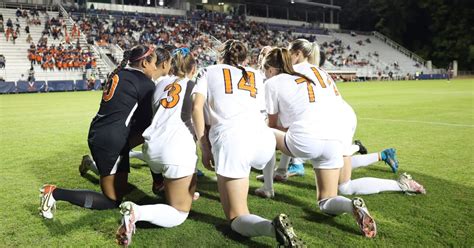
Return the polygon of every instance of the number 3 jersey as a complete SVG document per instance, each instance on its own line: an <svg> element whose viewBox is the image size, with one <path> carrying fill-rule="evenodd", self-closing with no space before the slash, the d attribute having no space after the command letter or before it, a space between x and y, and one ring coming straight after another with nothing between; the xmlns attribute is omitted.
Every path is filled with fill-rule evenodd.
<svg viewBox="0 0 474 248"><path fill-rule="evenodd" d="M206 101L204 108L206 120L206 124L211 126L211 131L221 131L228 128L238 126L249 126L256 122L265 123L260 112L265 106L260 106L265 101L259 99L264 97L263 78L260 73L250 68L246 68L248 78L246 80L243 76L242 70L236 67L225 64L219 64L207 67L200 72L193 93L200 93L205 97Z"/></svg>
<svg viewBox="0 0 474 248"><path fill-rule="evenodd" d="M143 136L145 140L143 147L144 157L150 165L160 164L190 166L194 166L197 159L194 132L191 119L192 104L191 93L195 84L187 78L178 79L175 75L164 79L158 82L153 98L153 109L154 115L151 125L144 131Z"/></svg>
<svg viewBox="0 0 474 248"><path fill-rule="evenodd" d="M152 117L151 101L155 87L153 81L147 77L144 73L138 70L129 68L131 69L124 69L117 73L109 83L105 86L99 110L93 119L90 127L88 140L90 144L112 152L119 152L127 145L128 137L131 131L140 133L150 124Z"/></svg>

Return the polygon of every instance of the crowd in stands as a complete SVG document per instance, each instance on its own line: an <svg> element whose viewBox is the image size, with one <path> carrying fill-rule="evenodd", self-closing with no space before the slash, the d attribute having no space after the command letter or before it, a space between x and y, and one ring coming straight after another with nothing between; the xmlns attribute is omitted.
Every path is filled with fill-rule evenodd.
<svg viewBox="0 0 474 248"><path fill-rule="evenodd" d="M7 42L11 40L14 44L20 32L21 27L19 18L24 18L27 24L24 30L27 35L26 42L30 44L27 55L32 65L38 65L44 70L80 70L88 68L95 68L97 62L90 51L83 50L79 44L80 28L74 24L69 32L64 21L61 14L56 17L49 17L48 13L44 10L44 28L42 32L41 37L36 44L31 37L29 25L41 25L40 15L38 9L32 9L29 11L17 9L15 23L9 18L6 22L6 31L5 33ZM58 45L52 44L48 44L48 38L60 41ZM5 64L5 58L1 54L0 61L0 66ZM3 16L0 16L0 25L3 24ZM72 45L72 40L76 40L76 44Z"/></svg>
<svg viewBox="0 0 474 248"><path fill-rule="evenodd" d="M250 59L247 64L251 66L256 64L256 56L262 47L268 45L284 47L288 42L297 38L305 38L311 41L316 41L316 35L294 35L291 29L285 32L274 30L265 24L245 20L245 16L203 11L193 11L185 18L173 16L158 16L148 17L144 15L118 15L106 10L94 10L87 13L81 12L75 12L71 15L75 23L71 29L67 30L64 19L60 16L50 18L45 11L44 26L42 36L36 45L29 34L29 26L25 27L25 31L28 35L27 42L31 44L28 53L28 57L32 63L41 65L43 69L73 70L94 67L96 63L91 54L81 49L78 40L81 33L85 34L88 43L112 50L116 44L123 50L129 49L137 44L170 45L177 47L189 47L201 66L205 66L215 63L219 43L229 39L235 39L243 41L247 46L251 54ZM355 48L349 45L345 46L339 39L319 43L324 53L329 66L358 68L369 67L373 68L381 74L386 74L390 71L398 72L399 66L397 62L380 69L378 63L379 59L377 51L363 55ZM42 25L37 11L31 10L29 14L26 10L17 10L17 19L15 23L8 19L6 26L11 29L9 33L14 37L20 33L18 18L27 18L29 25ZM47 45L50 37L54 40L60 40L62 44L58 45ZM371 39L367 39L356 42L360 46L371 43ZM73 47L72 42L77 40L77 45ZM120 59L116 58L114 62L118 63ZM0 28L3 23L0 18ZM352 36L358 35L352 32Z"/></svg>
<svg viewBox="0 0 474 248"><path fill-rule="evenodd" d="M83 69L87 66L96 67L96 61L93 57L90 51L86 51L81 49L81 48L78 42L76 46L70 45L64 46L60 43L57 47L53 44L48 46L46 41L40 41L36 47L34 44L30 44L30 48L28 51L28 58L32 64L36 64L41 65L41 68L45 70L55 70L53 69L62 70L78 70Z"/></svg>
<svg viewBox="0 0 474 248"><path fill-rule="evenodd" d="M128 16L116 17L112 20L105 10L98 10L95 15L87 14L81 14L73 15L73 19L77 22L81 30L87 37L89 43L105 47L114 44L120 46L123 50L128 49L137 44L150 44L159 45L170 44L177 47L189 46L201 65L214 64L216 50L220 42L231 38L244 41L252 53L258 54L261 47L268 45L286 46L288 41L292 39L291 32L282 32L269 30L266 25L254 22L246 22L242 16L233 16L219 13L200 11L192 12L190 19L186 20L175 17L168 17L160 16L160 18L132 17ZM249 64L255 64L257 61L249 61Z"/></svg>

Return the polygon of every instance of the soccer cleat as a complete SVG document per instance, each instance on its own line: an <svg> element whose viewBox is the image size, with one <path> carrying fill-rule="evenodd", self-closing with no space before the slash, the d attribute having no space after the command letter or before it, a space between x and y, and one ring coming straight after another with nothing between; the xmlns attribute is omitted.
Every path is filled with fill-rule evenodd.
<svg viewBox="0 0 474 248"><path fill-rule="evenodd" d="M279 182L284 182L288 180L288 176L286 172L287 171L285 171L278 169L274 172L274 181ZM256 179L263 182L264 180L264 176L262 175L258 175L257 174Z"/></svg>
<svg viewBox="0 0 474 248"><path fill-rule="evenodd" d="M274 198L274 191L272 190L270 191L263 188L265 187L262 187L257 189L256 188L255 193L256 195L263 198Z"/></svg>
<svg viewBox="0 0 474 248"><path fill-rule="evenodd" d="M359 150L358 152L363 155L367 154L368 152L368 151L364 145L362 144L360 140L355 140L354 143L355 145L359 146Z"/></svg>
<svg viewBox="0 0 474 248"><path fill-rule="evenodd" d="M377 232L376 229L376 224L374 219L370 215L363 199L357 197L352 199L353 211L354 218L355 218L362 233L365 237L371 238L375 237Z"/></svg>
<svg viewBox="0 0 474 248"><path fill-rule="evenodd" d="M426 191L424 187L420 184L414 180L412 178L409 174L405 173L402 173L397 181L399 185L404 192L408 194L418 193L419 194L426 194Z"/></svg>
<svg viewBox="0 0 474 248"><path fill-rule="evenodd" d="M55 211L56 207L56 201L54 198L52 194L56 187L55 185L46 184L41 188L40 189L40 200L41 198L39 210L40 215L47 219L52 219L53 217L53 212Z"/></svg>
<svg viewBox="0 0 474 248"><path fill-rule="evenodd" d="M116 235L116 242L120 245L124 246L128 246L131 244L132 240L132 236L135 232L136 226L135 228L136 219L137 221L135 210L136 205L132 202L128 201L122 203L119 207L120 208L120 212L123 216L122 219L121 224L117 230Z"/></svg>
<svg viewBox="0 0 474 248"><path fill-rule="evenodd" d="M393 173L397 173L398 169L398 161L396 157L396 150L393 148L389 148L384 150L381 152L381 157L384 162L392 168Z"/></svg>
<svg viewBox="0 0 474 248"><path fill-rule="evenodd" d="M288 176L304 176L305 172L304 165L302 164L293 164L293 163L289 165L288 170Z"/></svg>
<svg viewBox="0 0 474 248"><path fill-rule="evenodd" d="M81 176L85 176L85 175L90 169L93 162L94 164L94 162L90 156L91 155L84 155L82 159L82 161L79 167L79 171Z"/></svg>
<svg viewBox="0 0 474 248"><path fill-rule="evenodd" d="M280 214L274 218L272 222L273 226L274 226L275 230L276 239L279 244L278 247L306 247L306 244L299 238L298 238L293 229L292 224L290 220L286 214Z"/></svg>

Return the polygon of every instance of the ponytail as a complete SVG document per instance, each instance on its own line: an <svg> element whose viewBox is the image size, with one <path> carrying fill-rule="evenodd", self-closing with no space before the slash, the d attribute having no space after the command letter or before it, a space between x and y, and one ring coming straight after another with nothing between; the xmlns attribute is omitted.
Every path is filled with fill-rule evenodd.
<svg viewBox="0 0 474 248"><path fill-rule="evenodd" d="M176 76L180 78L184 78L187 74L191 72L196 64L196 61L193 56L190 52L189 48L179 48L174 50L173 49L172 55L173 53L173 57L171 69L171 73Z"/></svg>
<svg viewBox="0 0 474 248"><path fill-rule="evenodd" d="M315 42L314 41L311 45L311 50L309 55L308 56L308 61L309 63L317 66L318 68L320 64L320 50L319 45Z"/></svg>
<svg viewBox="0 0 474 248"><path fill-rule="evenodd" d="M123 58L122 60L116 68L109 74L107 78L102 84L102 86L108 85L106 84L110 82L111 82L113 77L120 71L127 66L131 53L131 51L127 50L123 52Z"/></svg>
<svg viewBox="0 0 474 248"><path fill-rule="evenodd" d="M244 44L240 41L232 39L230 39L223 43L223 48L221 51L221 57L223 58L223 62L226 64L239 68L242 72L244 79L248 82L249 78L245 68L240 65L243 61L244 62L247 57L247 49Z"/></svg>

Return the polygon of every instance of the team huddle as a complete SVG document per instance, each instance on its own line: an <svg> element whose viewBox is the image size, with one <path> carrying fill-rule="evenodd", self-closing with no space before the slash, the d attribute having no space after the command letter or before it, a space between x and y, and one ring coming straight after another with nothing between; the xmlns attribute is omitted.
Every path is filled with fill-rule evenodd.
<svg viewBox="0 0 474 248"><path fill-rule="evenodd" d="M302 38L291 42L288 48L263 47L259 56L259 68L246 67L248 52L246 46L239 40L228 40L221 45L219 64L198 69L196 60L187 48L164 49L139 45L125 52L123 61L109 76L105 84L100 107L90 126L88 142L92 157L83 162L79 169L83 176L89 169L99 175L102 193L86 190L68 190L48 184L41 188L40 216L52 219L57 201L66 201L81 207L100 210L118 208L123 216L116 234L118 244L126 246L131 244L136 221L145 221L161 227L176 227L187 219L193 202L196 198L197 144L200 148L203 166L217 174L217 183L223 210L232 230L246 237L263 236L274 237L281 247L306 247L305 243L297 236L287 215L280 213L272 221L250 213L247 204L250 169L263 170L263 186L255 191L256 195L266 198L274 198L273 180L286 180L288 158L310 161L315 172L318 205L322 212L331 215L349 214L354 216L362 235L371 239L377 235L376 222L369 212L363 199L358 197L351 199L338 195L371 194L387 191L426 194L425 188L403 172L397 181L367 177L351 180L351 173L353 169L384 161L397 173L398 165L394 149L387 149L379 153L364 154L361 143L352 144L358 120L351 106L343 99L330 75L320 67L319 46ZM162 177L167 204L139 205L129 201L122 202L123 196L127 193L130 149L142 144L142 158L149 166L154 179ZM275 171L276 148L282 153L282 165Z"/></svg>

